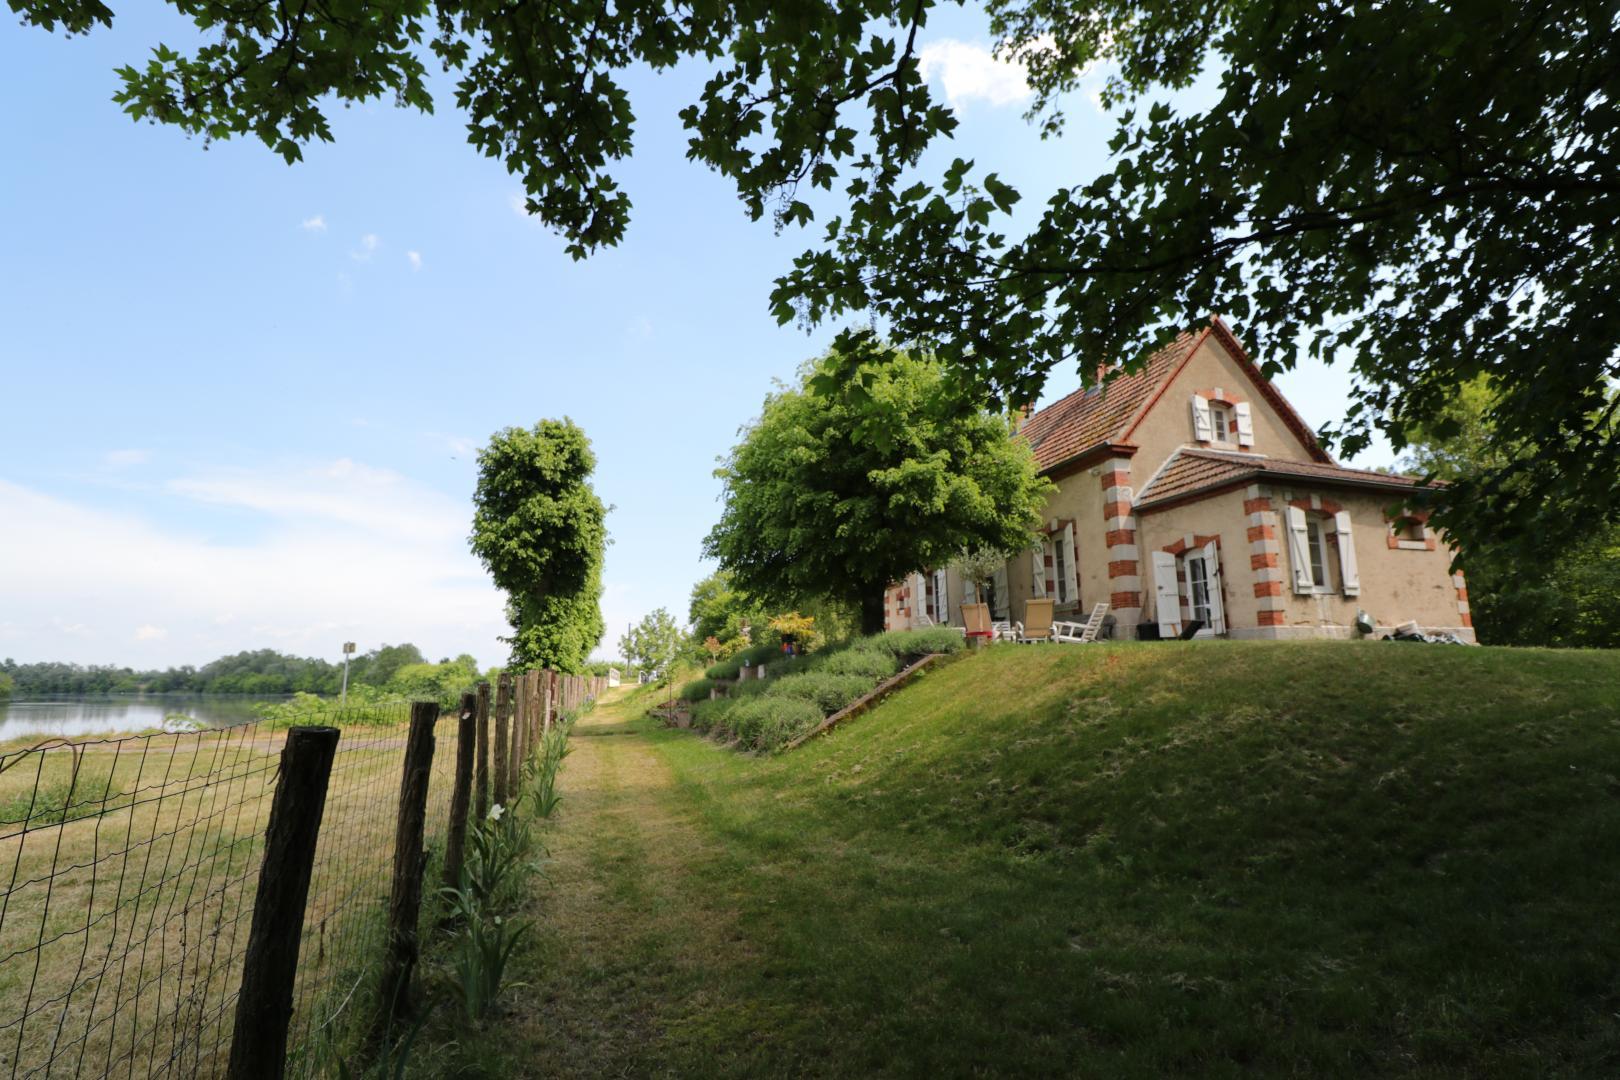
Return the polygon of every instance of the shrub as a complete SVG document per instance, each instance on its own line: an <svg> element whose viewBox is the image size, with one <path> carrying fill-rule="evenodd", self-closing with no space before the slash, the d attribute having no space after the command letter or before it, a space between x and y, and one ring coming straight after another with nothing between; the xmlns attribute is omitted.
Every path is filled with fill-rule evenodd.
<svg viewBox="0 0 1620 1080"><path fill-rule="evenodd" d="M836 675L860 676L876 680L887 678L898 670L898 661L892 654L867 647L858 647L843 650L830 654L817 666L816 670Z"/></svg>
<svg viewBox="0 0 1620 1080"><path fill-rule="evenodd" d="M727 719L730 733L747 748L772 750L778 748L796 735L819 724L823 718L822 711L810 702L799 698L765 695L737 702Z"/></svg>
<svg viewBox="0 0 1620 1080"><path fill-rule="evenodd" d="M680 697L687 702L695 702L707 700L716 684L715 680L703 678L686 683L680 690Z"/></svg>
<svg viewBox="0 0 1620 1080"><path fill-rule="evenodd" d="M781 646L779 642L769 641L755 644L741 651L738 655L742 665L751 667L763 663L767 663L781 655Z"/></svg>
<svg viewBox="0 0 1620 1080"><path fill-rule="evenodd" d="M886 632L860 642L858 648L879 650L897 658L916 657L934 653L954 653L965 648L965 641L961 632L954 628L937 626L911 630Z"/></svg>
<svg viewBox="0 0 1620 1080"><path fill-rule="evenodd" d="M876 685L877 679L855 675L841 675L817 671L787 676L768 685L766 696L799 699L813 703L823 715L831 715Z"/></svg>
<svg viewBox="0 0 1620 1080"><path fill-rule="evenodd" d="M719 728L724 729L727 714L734 708L735 702L729 699L723 698L712 701L705 700L694 703L690 711L693 728L703 732L709 732Z"/></svg>
<svg viewBox="0 0 1620 1080"><path fill-rule="evenodd" d="M783 656L766 664L766 671L767 677L773 679L805 670L813 669L817 666L820 659L820 655L796 655L794 656Z"/></svg>
<svg viewBox="0 0 1620 1080"><path fill-rule="evenodd" d="M740 654L718 662L706 669L704 673L705 677L711 680L729 680L737 678L743 663Z"/></svg>

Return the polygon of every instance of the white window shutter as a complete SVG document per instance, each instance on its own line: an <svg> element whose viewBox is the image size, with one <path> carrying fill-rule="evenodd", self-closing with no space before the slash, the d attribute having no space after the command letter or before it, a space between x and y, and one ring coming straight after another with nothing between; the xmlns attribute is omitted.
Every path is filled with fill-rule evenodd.
<svg viewBox="0 0 1620 1080"><path fill-rule="evenodd" d="M1061 536L1064 554L1064 574L1067 603L1077 603L1079 599L1079 591L1074 540L1074 528L1072 522L1063 529Z"/></svg>
<svg viewBox="0 0 1620 1080"><path fill-rule="evenodd" d="M1180 605L1175 556L1165 552L1157 551L1152 553L1157 617L1158 626L1161 638L1170 639L1177 637L1181 630Z"/></svg>
<svg viewBox="0 0 1620 1080"><path fill-rule="evenodd" d="M1192 410L1195 433L1195 438L1200 441L1213 441L1213 426L1209 398L1199 394L1194 394L1192 398Z"/></svg>
<svg viewBox="0 0 1620 1080"><path fill-rule="evenodd" d="M1008 575L1005 564L996 570L993 580L993 593L994 607L992 613L993 618L1002 619L1009 617L1010 613L1010 599L1008 587Z"/></svg>
<svg viewBox="0 0 1620 1080"><path fill-rule="evenodd" d="M942 625L950 624L950 612L948 582L947 573L942 569L934 571L934 611L933 615L936 622Z"/></svg>
<svg viewBox="0 0 1620 1080"><path fill-rule="evenodd" d="M1335 528L1337 535L1342 593L1347 597L1359 596L1359 576L1350 517L1348 511L1340 511L1335 514Z"/></svg>
<svg viewBox="0 0 1620 1080"><path fill-rule="evenodd" d="M912 625L921 625L921 616L925 616L927 611L927 592L926 579L922 573L913 573L910 580L911 598L909 607Z"/></svg>
<svg viewBox="0 0 1620 1080"><path fill-rule="evenodd" d="M1234 409L1237 431L1237 440L1240 446L1248 447L1254 445L1254 433L1251 406L1246 402L1239 402L1234 405Z"/></svg>
<svg viewBox="0 0 1620 1080"><path fill-rule="evenodd" d="M1290 557L1293 584L1295 593L1308 594L1314 591L1309 544L1305 512L1297 506L1287 506L1287 517Z"/></svg>
<svg viewBox="0 0 1620 1080"><path fill-rule="evenodd" d="M1218 548L1216 543L1212 542L1202 548L1206 566L1209 594L1209 607L1211 615L1211 631L1216 634L1225 634L1226 628Z"/></svg>
<svg viewBox="0 0 1620 1080"><path fill-rule="evenodd" d="M1044 598L1046 594L1045 566L1044 561L1045 545L1041 544L1035 547L1032 552L1032 595L1036 598Z"/></svg>

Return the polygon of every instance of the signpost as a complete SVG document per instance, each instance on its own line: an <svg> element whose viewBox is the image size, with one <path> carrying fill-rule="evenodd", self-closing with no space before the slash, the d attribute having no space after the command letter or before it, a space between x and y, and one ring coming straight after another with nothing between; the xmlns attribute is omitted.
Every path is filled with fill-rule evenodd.
<svg viewBox="0 0 1620 1080"><path fill-rule="evenodd" d="M356 652L356 646L354 642L344 642L342 649L344 656L344 667L340 699L340 707L346 707L346 698L350 656Z"/></svg>

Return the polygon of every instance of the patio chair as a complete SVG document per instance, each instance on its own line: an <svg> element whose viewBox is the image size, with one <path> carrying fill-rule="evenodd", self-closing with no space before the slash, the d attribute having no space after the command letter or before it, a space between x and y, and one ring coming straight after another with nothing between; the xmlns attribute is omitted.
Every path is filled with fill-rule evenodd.
<svg viewBox="0 0 1620 1080"><path fill-rule="evenodd" d="M1076 622L1053 622L1053 640L1057 642L1070 643L1092 643L1096 641L1110 607L1110 602L1100 602L1094 606L1090 615L1084 623Z"/></svg>
<svg viewBox="0 0 1620 1080"><path fill-rule="evenodd" d="M989 607L987 603L965 603L961 605L965 636L989 639L994 636Z"/></svg>
<svg viewBox="0 0 1620 1080"><path fill-rule="evenodd" d="M1051 641L1054 603L1053 599L1030 599L1026 605L1024 622L1014 624L1017 628L1017 640L1021 643L1042 643Z"/></svg>
<svg viewBox="0 0 1620 1080"><path fill-rule="evenodd" d="M996 640L1016 641L1017 635L1012 622L1008 620L996 620L992 622L992 631Z"/></svg>

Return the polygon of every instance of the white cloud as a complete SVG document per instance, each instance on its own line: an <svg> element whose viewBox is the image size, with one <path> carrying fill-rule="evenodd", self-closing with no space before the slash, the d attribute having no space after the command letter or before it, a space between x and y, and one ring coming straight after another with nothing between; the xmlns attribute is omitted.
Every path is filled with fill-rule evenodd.
<svg viewBox="0 0 1620 1080"><path fill-rule="evenodd" d="M1027 66L1020 60L996 57L987 46L950 39L941 39L924 45L919 53L920 73L925 80L937 74L950 104L955 108L974 99L984 100L997 107L1027 101L1034 94L1027 82Z"/></svg>
<svg viewBox="0 0 1620 1080"><path fill-rule="evenodd" d="M300 226L303 230L313 232L325 232L327 229L327 224L324 219L323 215L318 214L303 220Z"/></svg>
<svg viewBox="0 0 1620 1080"><path fill-rule="evenodd" d="M381 246L380 238L375 234L367 233L360 238L359 247L350 253L352 259L363 262L370 260L372 256Z"/></svg>
<svg viewBox="0 0 1620 1080"><path fill-rule="evenodd" d="M469 507L437 493L419 488L398 473L343 458L324 463L291 465L257 469L216 469L168 482L170 492L201 502L257 511L276 519L350 526L399 537L433 541L465 536Z"/></svg>
<svg viewBox="0 0 1620 1080"><path fill-rule="evenodd" d="M55 659L156 665L200 663L231 652L269 646L305 655L335 656L342 640L356 640L364 650L384 642L413 641L434 657L470 651L485 664L502 659L503 599L466 547L471 505L398 474L349 461L274 465L252 470L220 470L175 481L170 491L198 504L183 514L153 506L150 517L102 509L0 480L0 520L32 522L28 530L0 530L0 590L8 623L18 629L18 660ZM210 505L228 510L231 528L212 529ZM241 539L244 510L263 528ZM177 528L173 521L201 519L197 527Z"/></svg>
<svg viewBox="0 0 1620 1080"><path fill-rule="evenodd" d="M104 455L104 462L109 466L116 468L122 468L146 464L152 459L150 450L129 448L110 451Z"/></svg>
<svg viewBox="0 0 1620 1080"><path fill-rule="evenodd" d="M408 259L414 271L420 271L423 267L423 261L421 253L413 250L406 253Z"/></svg>

